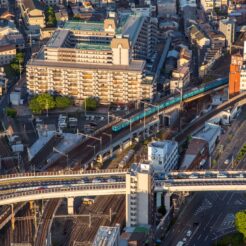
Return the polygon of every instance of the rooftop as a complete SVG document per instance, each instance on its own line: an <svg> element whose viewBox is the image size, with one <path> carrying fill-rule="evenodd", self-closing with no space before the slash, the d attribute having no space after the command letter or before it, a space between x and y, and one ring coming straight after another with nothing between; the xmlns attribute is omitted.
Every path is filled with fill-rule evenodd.
<svg viewBox="0 0 246 246"><path fill-rule="evenodd" d="M64 29L72 30L89 31L100 32L104 32L104 23L102 22L83 21L67 21L64 25Z"/></svg>
<svg viewBox="0 0 246 246"><path fill-rule="evenodd" d="M117 244L117 242L119 239L120 230L119 227L114 227L100 226L98 230L92 245L95 246L102 246L106 245L109 246L113 246Z"/></svg>
<svg viewBox="0 0 246 246"><path fill-rule="evenodd" d="M141 60L134 60L128 65L122 65L102 64L93 64L93 66L90 65L92 64L80 64L76 63L60 62L62 61L56 62L47 60L39 59L32 59L34 60L29 60L28 65L29 66L33 66L48 67L52 67L64 69L77 69L79 70L84 69L93 70L98 69L102 69L114 71L120 71L124 70L131 71L142 71L145 65L145 61Z"/></svg>
<svg viewBox="0 0 246 246"><path fill-rule="evenodd" d="M168 153L172 152L173 149L177 146L177 142L175 141L169 140L165 140L163 141L159 141L153 142L148 145L148 147L155 148L166 149L167 154Z"/></svg>
<svg viewBox="0 0 246 246"><path fill-rule="evenodd" d="M210 123L206 123L203 129L197 133L193 136L192 137L194 138L206 140L208 142L210 142L214 137L215 135L216 137L217 132L220 131L221 127L217 125Z"/></svg>
<svg viewBox="0 0 246 246"><path fill-rule="evenodd" d="M69 34L69 30L58 30L54 32L52 36L47 43L47 47L57 48L62 47L67 38L68 34Z"/></svg>

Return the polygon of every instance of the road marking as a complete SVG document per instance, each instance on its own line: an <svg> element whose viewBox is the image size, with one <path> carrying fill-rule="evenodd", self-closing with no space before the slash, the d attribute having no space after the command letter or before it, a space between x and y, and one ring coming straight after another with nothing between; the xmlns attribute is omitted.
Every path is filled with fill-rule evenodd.
<svg viewBox="0 0 246 246"><path fill-rule="evenodd" d="M205 242L208 238L208 235L207 235L204 240Z"/></svg>
<svg viewBox="0 0 246 246"><path fill-rule="evenodd" d="M201 234L197 237L198 241L201 237Z"/></svg>

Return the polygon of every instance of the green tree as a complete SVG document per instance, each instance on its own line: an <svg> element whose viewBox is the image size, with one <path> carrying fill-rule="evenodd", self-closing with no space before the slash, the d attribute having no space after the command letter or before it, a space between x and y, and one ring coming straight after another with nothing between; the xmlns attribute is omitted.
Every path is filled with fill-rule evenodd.
<svg viewBox="0 0 246 246"><path fill-rule="evenodd" d="M69 97L63 96L57 96L55 99L56 108L66 108L72 105L72 101Z"/></svg>
<svg viewBox="0 0 246 246"><path fill-rule="evenodd" d="M93 97L88 97L90 98L86 98L84 105L84 108L86 108L86 110L96 110L96 109L98 105L98 101L97 99Z"/></svg>
<svg viewBox="0 0 246 246"><path fill-rule="evenodd" d="M236 213L235 220L235 225L237 230L244 235L244 239L246 239L246 210L242 211L240 211Z"/></svg>
<svg viewBox="0 0 246 246"><path fill-rule="evenodd" d="M56 26L57 22L55 15L54 9L52 7L48 7L45 12L46 22L47 26L53 27Z"/></svg>
<svg viewBox="0 0 246 246"><path fill-rule="evenodd" d="M46 94L41 94L37 96L30 100L29 104L29 108L31 109L33 113L40 113L45 110L47 110L54 109L56 104L54 98L50 94L44 93Z"/></svg>
<svg viewBox="0 0 246 246"><path fill-rule="evenodd" d="M6 108L6 112L7 116L14 118L16 117L17 113L17 111L15 109L11 108Z"/></svg>
<svg viewBox="0 0 246 246"><path fill-rule="evenodd" d="M40 114L42 113L42 109L37 100L37 97L32 98L29 102L29 107L31 111L35 114Z"/></svg>
<svg viewBox="0 0 246 246"><path fill-rule="evenodd" d="M18 52L16 55L16 56L13 60L10 65L13 70L17 73L21 72L20 71L20 67L23 65L24 61L24 54L22 52Z"/></svg>

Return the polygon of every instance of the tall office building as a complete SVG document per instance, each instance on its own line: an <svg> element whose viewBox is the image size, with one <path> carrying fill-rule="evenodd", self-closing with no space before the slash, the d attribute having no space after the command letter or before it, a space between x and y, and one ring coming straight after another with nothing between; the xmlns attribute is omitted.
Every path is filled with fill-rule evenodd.
<svg viewBox="0 0 246 246"><path fill-rule="evenodd" d="M113 102L124 103L152 98L156 87L153 83L153 76L147 76L145 72L145 60L151 56L155 50L157 42L157 19L140 15L125 13L118 16L114 13L111 13L108 18L101 22L84 22L68 21L62 29L58 29L47 43L38 54L36 58L29 61L27 65L27 84L29 93L36 94L47 92L54 94L59 94L74 97L78 102L82 102L86 97L95 96L100 98L100 102L106 104Z"/></svg>

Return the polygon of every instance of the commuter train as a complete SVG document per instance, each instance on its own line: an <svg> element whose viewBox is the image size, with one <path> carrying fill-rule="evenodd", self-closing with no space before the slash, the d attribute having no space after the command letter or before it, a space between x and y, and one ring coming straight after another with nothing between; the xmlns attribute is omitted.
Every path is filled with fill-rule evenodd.
<svg viewBox="0 0 246 246"><path fill-rule="evenodd" d="M131 124L136 122L157 112L163 109L173 105L181 101L181 97L182 96L178 95L177 96L169 98L155 107L152 107L146 110L145 109L145 113L143 112L139 113L132 117L127 121L121 122L111 127L113 132L118 132L123 129L127 127ZM184 100L195 96L205 92L216 88L223 85L228 84L228 78L221 78L202 85L186 92L184 92L182 99Z"/></svg>

